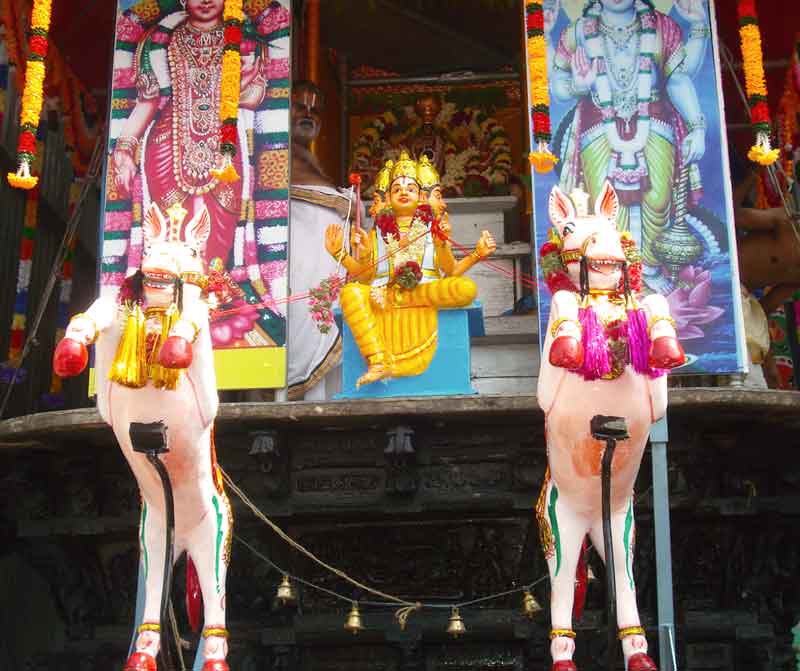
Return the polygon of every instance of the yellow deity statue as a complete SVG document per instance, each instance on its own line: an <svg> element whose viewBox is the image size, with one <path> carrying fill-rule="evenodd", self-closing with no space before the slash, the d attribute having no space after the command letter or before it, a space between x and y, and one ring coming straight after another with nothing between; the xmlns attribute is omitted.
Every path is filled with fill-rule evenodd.
<svg viewBox="0 0 800 671"><path fill-rule="evenodd" d="M344 229L339 223L327 227L325 244L328 252L341 261L352 280L343 287L340 299L343 317L368 365L367 372L358 379L357 386L386 378L419 375L427 369L436 351L438 331L438 309L465 307L473 301L477 293L476 283L462 275L476 263L494 252L496 244L489 231L483 231L473 251L458 261L452 253L445 201L442 197L439 174L425 156L417 163L404 151L395 163L387 162L377 179L381 186L373 203L375 226L371 231L354 230L351 236L351 254L344 249Z"/></svg>

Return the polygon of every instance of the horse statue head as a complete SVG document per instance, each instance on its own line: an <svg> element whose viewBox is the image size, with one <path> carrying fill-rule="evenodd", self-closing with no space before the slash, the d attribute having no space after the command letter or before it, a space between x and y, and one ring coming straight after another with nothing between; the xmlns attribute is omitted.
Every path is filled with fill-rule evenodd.
<svg viewBox="0 0 800 671"><path fill-rule="evenodd" d="M168 305L172 300L176 283L196 285L204 275L205 267L204 258L205 246L211 231L211 223L208 211L204 206L183 226L187 211L177 203L166 211L166 218L157 205L153 202L146 212L143 222L144 249L141 268L145 300L148 305L159 306Z"/></svg>
<svg viewBox="0 0 800 671"><path fill-rule="evenodd" d="M621 286L627 258L622 242L622 237L616 226L619 204L617 195L610 183L606 180L594 204L594 215L588 212L589 195L580 189L574 189L569 197L556 186L549 196L549 215L561 241L561 260L573 285L584 290L613 290Z"/></svg>

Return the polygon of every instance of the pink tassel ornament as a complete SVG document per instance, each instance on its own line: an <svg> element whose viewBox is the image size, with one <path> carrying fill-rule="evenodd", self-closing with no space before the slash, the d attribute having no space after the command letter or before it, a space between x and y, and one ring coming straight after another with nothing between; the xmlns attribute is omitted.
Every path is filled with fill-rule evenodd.
<svg viewBox="0 0 800 671"><path fill-rule="evenodd" d="M603 377L611 372L611 363L605 335L594 310L590 305L579 309L579 320L582 326L582 340L584 347L584 361L580 371L585 380L594 380Z"/></svg>

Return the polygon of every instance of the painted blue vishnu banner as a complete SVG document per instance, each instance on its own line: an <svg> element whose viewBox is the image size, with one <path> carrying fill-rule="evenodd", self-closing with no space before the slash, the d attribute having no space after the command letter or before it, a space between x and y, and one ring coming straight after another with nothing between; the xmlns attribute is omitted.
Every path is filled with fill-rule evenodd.
<svg viewBox="0 0 800 671"><path fill-rule="evenodd" d="M588 0L543 0L547 48L553 138L550 147L559 160L553 172L534 175L534 225L537 250L547 240L550 227L547 204L551 189L557 185L566 193L582 187L593 202L608 178L620 197L619 229L630 231L642 252L644 291L666 295L689 362L676 372L725 374L744 370L745 358L728 161L713 6L708 0L687 0L674 4L669 0ZM546 330L550 296L539 270L540 332Z"/></svg>

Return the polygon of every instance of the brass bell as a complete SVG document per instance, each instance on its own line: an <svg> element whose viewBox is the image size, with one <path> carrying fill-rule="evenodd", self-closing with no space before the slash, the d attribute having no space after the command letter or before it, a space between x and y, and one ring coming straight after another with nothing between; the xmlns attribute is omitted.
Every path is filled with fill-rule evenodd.
<svg viewBox="0 0 800 671"><path fill-rule="evenodd" d="M344 626L346 630L351 631L354 635L363 630L363 626L357 602L353 602L351 610Z"/></svg>
<svg viewBox="0 0 800 671"><path fill-rule="evenodd" d="M459 612L459 608L453 608L448 627L447 632L455 638L457 638L466 633L466 628Z"/></svg>
<svg viewBox="0 0 800 671"><path fill-rule="evenodd" d="M282 581L278 587L276 597L284 606L287 602L294 601L296 598L292 585L289 579L288 575L284 575Z"/></svg>
<svg viewBox="0 0 800 671"><path fill-rule="evenodd" d="M526 590L523 597L523 612L527 617L532 618L537 614L543 610L541 606L530 591Z"/></svg>

